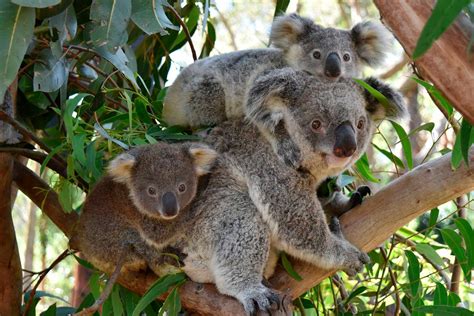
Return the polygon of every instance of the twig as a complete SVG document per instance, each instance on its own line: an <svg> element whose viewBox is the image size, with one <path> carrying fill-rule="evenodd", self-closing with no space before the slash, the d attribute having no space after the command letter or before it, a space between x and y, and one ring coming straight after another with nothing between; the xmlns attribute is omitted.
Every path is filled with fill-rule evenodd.
<svg viewBox="0 0 474 316"><path fill-rule="evenodd" d="M410 61L409 57L405 54L404 53L402 60L386 72L380 75L380 78L383 79L387 79L391 77L398 72Z"/></svg>
<svg viewBox="0 0 474 316"><path fill-rule="evenodd" d="M105 287L103 291L99 297L94 304L87 308L86 308L79 312L74 314L74 316L85 316L90 315L98 311L110 294L120 274L121 268L122 268L125 256L121 255L119 261L116 266L114 271L107 282Z"/></svg>
<svg viewBox="0 0 474 316"><path fill-rule="evenodd" d="M58 256L48 268L44 270L44 271L39 278L37 282L30 292L28 301L25 306L24 313L23 311L23 316L27 316L37 289L38 287L44 279L49 271L50 271L58 264L68 256L72 253L69 249L66 249Z"/></svg>
<svg viewBox="0 0 474 316"><path fill-rule="evenodd" d="M384 259L387 265L391 282L394 288L395 302L395 310L394 315L399 315L400 313L400 306L401 302L396 283L396 278L392 269L389 262L389 259L385 250L386 249L380 248L382 256Z"/></svg>
<svg viewBox="0 0 474 316"><path fill-rule="evenodd" d="M428 262L438 273L441 277L445 283L447 287L450 287L451 282L450 278L444 270L430 259L423 254L418 252L420 256L422 256L426 262ZM403 243L404 244L413 249L415 249L416 244L412 241L409 239L405 238L397 233L396 232L395 236L399 242Z"/></svg>
<svg viewBox="0 0 474 316"><path fill-rule="evenodd" d="M337 273L332 276L332 280L333 279L335 285L337 286L340 292L342 300L346 300L349 295L344 285L344 283L338 274ZM354 315L358 312L357 311L355 307L352 303L348 303L348 308L353 315Z"/></svg>
<svg viewBox="0 0 474 316"><path fill-rule="evenodd" d="M197 56L191 37L189 30L187 27L187 26L181 18L176 10L171 6L167 6L166 9L169 10L178 21L178 22L182 27L185 34L190 47L192 54L194 62L195 61L198 59Z"/></svg>
<svg viewBox="0 0 474 316"><path fill-rule="evenodd" d="M450 291L459 295L459 288L461 276L461 271L462 273L461 267L459 263L458 258L455 258L452 274L451 280ZM460 218L466 219L467 215L466 209L462 206L467 204L467 199L465 195L463 195L455 200L455 203L459 210L458 209L458 214Z"/></svg>

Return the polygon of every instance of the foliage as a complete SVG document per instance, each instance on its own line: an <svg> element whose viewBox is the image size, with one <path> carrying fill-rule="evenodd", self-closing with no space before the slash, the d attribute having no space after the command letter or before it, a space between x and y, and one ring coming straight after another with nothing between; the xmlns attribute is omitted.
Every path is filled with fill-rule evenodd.
<svg viewBox="0 0 474 316"><path fill-rule="evenodd" d="M154 143L159 140L174 141L199 139L176 126L169 126L161 120L162 104L172 69L172 53L190 50L190 54L203 58L212 52L216 39L220 36L207 0L186 2L158 0L87 0L83 1L61 0L16 0L0 2L0 26L3 32L0 36L0 100L9 85L18 78L18 120L45 143L48 156L40 172L45 173L47 161L54 159L64 166L64 170L56 170L52 178L64 209L70 212L79 211L85 193L102 175L106 162L120 151L136 145ZM343 315L355 311L361 314L383 313L388 309L398 308L416 315L433 312L437 315L471 314L463 303L473 294L469 284L474 263L474 235L471 223L457 215L458 207L440 206L431 210L423 227L423 218L410 226L401 228L388 242L370 253L372 261L356 279L347 279L342 273L319 284L296 300L297 314L315 315L320 313ZM451 132L448 124L440 134L436 132L444 123L426 122L409 130L395 122L380 125L372 146L386 162L385 170L393 170L390 176L378 173L371 155L365 154L343 178L342 186L348 194L361 182L384 183L408 171L427 159L452 151L452 166L457 167L467 162L467 154L474 140L474 128L464 119L452 149L438 146L441 138ZM183 274L160 278L142 298L116 284L103 307L101 315L179 314L181 305L177 289L184 279ZM439 1L420 39L416 53L419 57L446 28L465 5L462 1ZM59 296L37 290L28 315L39 313L38 305L41 300L54 299L56 303L41 311L43 315L63 315L72 311L71 307L56 305L65 304ZM464 279L461 297L451 290L443 276L455 260L461 265ZM105 280L91 265L77 259L94 272L90 280L91 293L85 297L78 310L91 305L99 295ZM460 121L460 116L435 87L419 78L413 78L435 98L449 118ZM431 137L433 144L422 158L415 150L413 139L421 135ZM296 279L301 278L291 265L291 260L283 255L281 265ZM199 30L203 31L202 49L196 53L190 37L199 35ZM274 15L280 14L288 8L290 1L277 0ZM169 289L170 294L163 304L154 300ZM384 98L376 91L370 91L378 98ZM23 301L28 301L28 291Z"/></svg>

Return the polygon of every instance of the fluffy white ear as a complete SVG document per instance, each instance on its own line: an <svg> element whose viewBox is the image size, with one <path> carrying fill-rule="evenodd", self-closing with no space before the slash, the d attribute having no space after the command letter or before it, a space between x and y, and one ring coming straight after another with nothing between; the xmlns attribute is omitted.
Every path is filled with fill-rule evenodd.
<svg viewBox="0 0 474 316"><path fill-rule="evenodd" d="M195 163L195 169L198 176L200 176L209 173L218 155L216 151L208 146L203 144L192 144L190 148L189 147L189 152L193 158Z"/></svg>
<svg viewBox="0 0 474 316"><path fill-rule="evenodd" d="M293 13L294 14L279 16L275 18L271 28L270 36L270 40L273 45L278 48L285 50L297 42L297 37L304 32L305 24L309 23L314 24L309 19L303 18L297 14Z"/></svg>
<svg viewBox="0 0 474 316"><path fill-rule="evenodd" d="M357 53L363 62L372 67L380 66L384 62L387 52L391 50L393 43L392 41L393 37L391 33L380 23L369 21L365 21L357 24L351 29L351 36L356 48Z"/></svg>
<svg viewBox="0 0 474 316"><path fill-rule="evenodd" d="M132 155L128 153L124 153L119 155L110 162L107 168L108 174L112 176L117 182L127 183L130 177L132 168L136 162L136 158Z"/></svg>

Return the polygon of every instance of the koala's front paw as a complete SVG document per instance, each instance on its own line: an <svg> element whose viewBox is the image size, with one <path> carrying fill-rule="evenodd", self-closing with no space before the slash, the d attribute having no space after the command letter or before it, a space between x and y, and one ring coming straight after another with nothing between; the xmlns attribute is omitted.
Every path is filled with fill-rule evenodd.
<svg viewBox="0 0 474 316"><path fill-rule="evenodd" d="M352 195L349 202L350 204L350 208L354 208L356 206L361 204L363 200L364 197L370 195L371 193L371 191L369 187L367 186L361 186L357 188L357 189Z"/></svg>
<svg viewBox="0 0 474 316"><path fill-rule="evenodd" d="M273 315L277 311L282 310L282 305L284 298L281 293L273 290L262 285L258 287L250 289L247 289L244 291L239 299L243 305L245 310L248 315L258 315L262 313L267 313Z"/></svg>
<svg viewBox="0 0 474 316"><path fill-rule="evenodd" d="M300 150L294 142L290 140L286 140L288 141L280 141L277 146L277 154L287 166L291 167L295 169L299 169L301 166L302 161L301 160L301 154Z"/></svg>
<svg viewBox="0 0 474 316"><path fill-rule="evenodd" d="M364 264L371 262L369 257L366 253L362 252L355 247L351 245L345 255L344 266L343 271L350 276L354 276L355 275L363 269Z"/></svg>

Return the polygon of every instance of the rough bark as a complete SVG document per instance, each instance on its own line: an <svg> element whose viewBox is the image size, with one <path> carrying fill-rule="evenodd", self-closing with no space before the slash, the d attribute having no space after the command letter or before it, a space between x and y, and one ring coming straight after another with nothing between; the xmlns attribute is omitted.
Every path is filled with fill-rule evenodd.
<svg viewBox="0 0 474 316"><path fill-rule="evenodd" d="M11 211L12 209L12 183L13 157L8 154L0 154L0 246L0 315L19 315L20 313L22 286L22 280L21 265Z"/></svg>
<svg viewBox="0 0 474 316"><path fill-rule="evenodd" d="M451 25L445 32L422 57L416 60L415 64L422 77L432 82L459 112L474 125L474 89L474 58L469 58L467 50L469 39L468 33L460 20ZM411 57L422 29L430 16L435 3L435 0L420 0L416 1L404 0L375 0L375 4L379 10L384 24L390 28L409 56Z"/></svg>
<svg viewBox="0 0 474 316"><path fill-rule="evenodd" d="M347 239L365 251L370 251L379 245L401 227L427 210L453 199L474 189L474 148L470 153L470 168L463 165L458 169L453 171L450 164L451 155L446 155L421 165L397 179L369 198L360 206L350 211L341 218L341 224ZM196 312L200 315L243 315L243 310L240 304L234 299L218 294L214 286L209 284L199 284L188 282L181 287L180 292L183 305L186 309ZM65 215L60 208L55 192L50 192L45 203L41 203L46 194L39 196L37 192L47 192L45 185L38 177L21 165L15 163L15 179L19 184L20 189L34 201L53 221L60 228L69 236L75 219ZM336 271L320 269L306 263L294 261L294 267L303 278L300 282L293 279L280 268L270 281L275 288L288 293L294 298L300 295ZM155 275L147 274L132 274L122 275L119 281L122 285L142 295L156 279ZM31 191L30 186L41 186L43 190ZM26 186L25 179L30 181Z"/></svg>

